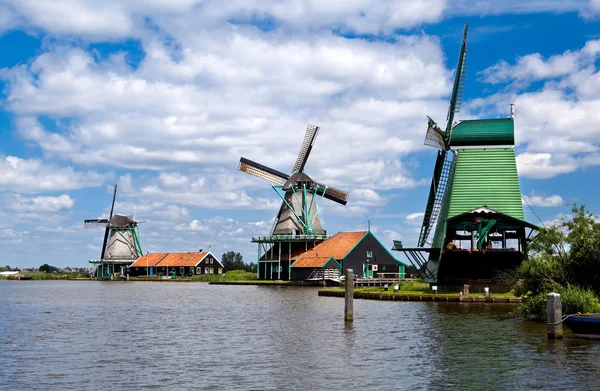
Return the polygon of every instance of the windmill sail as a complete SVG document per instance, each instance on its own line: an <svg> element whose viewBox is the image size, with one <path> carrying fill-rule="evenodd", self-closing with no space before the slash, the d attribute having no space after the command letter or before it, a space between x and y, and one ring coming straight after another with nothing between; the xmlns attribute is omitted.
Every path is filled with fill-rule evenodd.
<svg viewBox="0 0 600 391"><path fill-rule="evenodd" d="M319 127L314 125L308 125L306 132L305 137L295 164L293 165L292 173L299 172L303 171L306 163L311 151L319 131Z"/></svg>
<svg viewBox="0 0 600 391"><path fill-rule="evenodd" d="M88 219L84 220L84 229L90 229L105 228L107 223L108 223L108 219Z"/></svg>
<svg viewBox="0 0 600 391"><path fill-rule="evenodd" d="M432 243L429 239L431 233L435 231L440 215L442 212L443 203L448 187L448 183L452 173L454 158L454 153L448 153L455 113L459 111L462 99L462 94L464 90L464 85L466 66L466 57L468 28L468 24L465 24L462 43L457 66L456 74L453 86L447 118L446 131L442 132L435 122L429 118L428 127L425 144L442 148L438 153L435 165L427 204L418 242L419 247L423 247L426 243Z"/></svg>
<svg viewBox="0 0 600 391"><path fill-rule="evenodd" d="M426 137L424 143L424 145L430 146L442 149L442 150L446 150L445 139L445 132L440 129L437 125L432 119L428 117L428 128L426 133Z"/></svg>
<svg viewBox="0 0 600 391"><path fill-rule="evenodd" d="M468 24L465 24L462 43L456 70L456 74L453 87L447 118L446 132L449 138L453 124L455 113L459 112L462 102L462 98L464 89L466 66L467 38L468 38Z"/></svg>
<svg viewBox="0 0 600 391"><path fill-rule="evenodd" d="M242 157L238 166L238 170L255 176L264 179L273 183L282 186L289 177L289 176L283 173Z"/></svg>
<svg viewBox="0 0 600 391"><path fill-rule="evenodd" d="M322 196L327 199L331 200L340 204L345 205L347 204L349 194L347 192L315 182L318 187L316 194ZM321 188L326 188L322 191Z"/></svg>

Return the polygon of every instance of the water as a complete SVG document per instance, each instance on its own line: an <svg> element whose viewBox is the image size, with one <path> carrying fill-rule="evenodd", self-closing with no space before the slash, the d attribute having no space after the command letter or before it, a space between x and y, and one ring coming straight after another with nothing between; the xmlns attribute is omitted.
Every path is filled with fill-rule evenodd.
<svg viewBox="0 0 600 391"><path fill-rule="evenodd" d="M560 341L547 341L545 334L545 325L503 317L515 307L481 304L355 301L355 322L349 326L343 323L343 298L318 297L313 288L239 286L214 286L200 283L32 281L0 281L0 389L25 390L235 389L326 390L350 389L449 390L547 390L600 389L600 343L570 338Z"/></svg>

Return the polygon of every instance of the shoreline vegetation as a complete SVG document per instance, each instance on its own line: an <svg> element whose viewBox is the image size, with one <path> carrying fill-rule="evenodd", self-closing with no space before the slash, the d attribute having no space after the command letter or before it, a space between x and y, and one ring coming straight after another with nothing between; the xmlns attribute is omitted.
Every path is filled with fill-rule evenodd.
<svg viewBox="0 0 600 391"><path fill-rule="evenodd" d="M483 293L472 292L463 297L458 292L433 294L428 283L420 281L400 281L400 288L398 292L393 291L394 284L389 284L387 291L382 287L356 287L355 298L387 300L418 300L474 302L503 302L520 303L514 314L525 318L543 320L546 316L546 297L552 291L560 294L564 314L589 313L600 313L600 218L590 212L583 206L572 205L572 214L553 224L549 224L532 241L529 247L529 257L517 269L504 273L502 280L509 281L513 289L507 293L491 293L490 297L484 297ZM236 266L244 265L240 254L231 252L223 256L231 270L221 275L200 275L167 279L156 276L130 277L130 281L205 282L214 284L243 285L272 285L305 286L309 285L288 281L258 281L256 275L254 265L246 265L243 270L233 270ZM40 280L96 280L84 273L64 273L60 269L44 264L39 271L21 271L21 279ZM319 296L344 296L344 285L326 288L321 285ZM13 280L16 276L0 276L0 280ZM14 270L7 266L1 269Z"/></svg>
<svg viewBox="0 0 600 391"><path fill-rule="evenodd" d="M549 225L531 241L529 259L525 260L511 278L515 281L515 293L524 299L518 310L520 316L542 320L546 318L546 300L549 293L554 292L561 294L563 314L590 313L600 313L600 218L590 212L583 206L572 205L572 214L562 218L559 222Z"/></svg>

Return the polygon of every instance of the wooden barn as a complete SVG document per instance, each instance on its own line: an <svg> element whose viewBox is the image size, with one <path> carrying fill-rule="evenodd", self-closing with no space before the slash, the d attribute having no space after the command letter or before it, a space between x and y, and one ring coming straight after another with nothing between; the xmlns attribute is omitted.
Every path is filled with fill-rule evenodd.
<svg viewBox="0 0 600 391"><path fill-rule="evenodd" d="M223 265L212 253L200 251L198 252L166 253L153 253L142 256L135 261L129 268L129 272L130 276L166 276L170 275L181 276L190 276L206 274L223 274Z"/></svg>
<svg viewBox="0 0 600 391"><path fill-rule="evenodd" d="M358 278L371 278L380 277L405 278L405 264L395 259L370 230L361 232L340 232L306 252L300 255L292 265L291 279L296 281L327 280L337 280L346 269L352 269Z"/></svg>

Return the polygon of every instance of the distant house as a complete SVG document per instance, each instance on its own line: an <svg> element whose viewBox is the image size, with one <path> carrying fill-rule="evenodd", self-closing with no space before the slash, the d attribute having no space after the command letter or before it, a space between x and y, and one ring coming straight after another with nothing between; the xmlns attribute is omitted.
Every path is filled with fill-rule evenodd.
<svg viewBox="0 0 600 391"><path fill-rule="evenodd" d="M382 245L372 232L368 231L360 232L341 232L335 235L299 256L291 267L291 280L298 280L337 279L347 269L352 269L358 278L385 277L405 278L405 264L393 257L386 247Z"/></svg>
<svg viewBox="0 0 600 391"><path fill-rule="evenodd" d="M129 272L130 276L152 276L156 275L163 276L171 275L182 276L190 276L208 274L223 274L223 265L211 252L200 252L166 253L155 253L144 255L137 259L129 268Z"/></svg>

